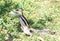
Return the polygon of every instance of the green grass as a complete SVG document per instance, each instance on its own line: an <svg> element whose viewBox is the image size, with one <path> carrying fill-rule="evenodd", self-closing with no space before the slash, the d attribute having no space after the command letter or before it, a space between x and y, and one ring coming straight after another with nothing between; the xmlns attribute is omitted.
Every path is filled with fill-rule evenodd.
<svg viewBox="0 0 60 41"><path fill-rule="evenodd" d="M47 28L48 29L52 31L56 31L56 34L54 35L47 34L43 35L44 34L38 35L40 34L33 33L33 36L31 37L29 37L25 35L20 33L18 27L20 27L19 20L17 17L12 17L8 15L8 11L6 14L1 15L0 22L0 41L5 41L5 40L9 35L7 33L9 30L11 33L11 35L13 39L13 41L40 41L39 37L41 37L46 41L60 41L60 2L57 2L53 1L53 2L41 0L20 0L16 2L19 2L19 8L23 8L23 11L24 15L27 19L30 26L36 29L41 29L39 30ZM3 17L3 15L4 15L4 16Z"/></svg>

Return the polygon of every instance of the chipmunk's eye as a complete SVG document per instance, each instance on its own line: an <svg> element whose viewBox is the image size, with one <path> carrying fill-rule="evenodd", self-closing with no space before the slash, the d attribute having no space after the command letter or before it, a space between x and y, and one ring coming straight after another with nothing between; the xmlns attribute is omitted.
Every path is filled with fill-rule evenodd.
<svg viewBox="0 0 60 41"><path fill-rule="evenodd" d="M19 9L16 9L16 11L19 11Z"/></svg>

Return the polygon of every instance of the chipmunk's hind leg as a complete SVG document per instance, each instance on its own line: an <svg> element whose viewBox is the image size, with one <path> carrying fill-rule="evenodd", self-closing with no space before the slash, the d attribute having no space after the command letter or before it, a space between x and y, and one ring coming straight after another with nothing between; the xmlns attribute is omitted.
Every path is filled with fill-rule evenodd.
<svg viewBox="0 0 60 41"><path fill-rule="evenodd" d="M31 33L29 28L26 26L25 26L21 27L21 28L23 32L24 33L29 36L32 36L32 33Z"/></svg>

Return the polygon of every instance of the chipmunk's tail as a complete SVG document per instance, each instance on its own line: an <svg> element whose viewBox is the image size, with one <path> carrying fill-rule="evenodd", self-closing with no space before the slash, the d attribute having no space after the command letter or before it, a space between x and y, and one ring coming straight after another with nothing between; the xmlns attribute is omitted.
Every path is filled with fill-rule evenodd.
<svg viewBox="0 0 60 41"><path fill-rule="evenodd" d="M55 31L51 31L48 29L39 30L32 28L30 28L31 32L37 33L40 34L49 34L54 35L55 33Z"/></svg>

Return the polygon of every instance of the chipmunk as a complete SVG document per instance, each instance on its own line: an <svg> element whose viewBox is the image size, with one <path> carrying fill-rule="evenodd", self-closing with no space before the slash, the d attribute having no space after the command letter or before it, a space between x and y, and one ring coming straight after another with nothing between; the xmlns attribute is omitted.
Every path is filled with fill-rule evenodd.
<svg viewBox="0 0 60 41"><path fill-rule="evenodd" d="M22 31L26 34L31 36L32 35L31 31L35 33L44 34L55 34L55 32L47 30L48 29L39 30L35 30L37 29L32 28L28 25L27 20L23 14L23 13L22 9L17 9L15 10L10 12L10 15L14 16L18 16L18 17L20 21Z"/></svg>
<svg viewBox="0 0 60 41"><path fill-rule="evenodd" d="M10 15L14 16L18 16L21 26L21 30L26 34L31 36L33 34L30 32L30 28L27 22L27 20L24 16L22 10L23 9L17 9L15 10L10 12Z"/></svg>

